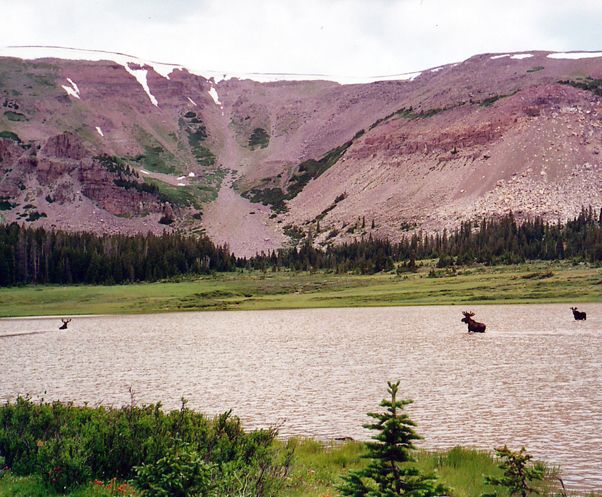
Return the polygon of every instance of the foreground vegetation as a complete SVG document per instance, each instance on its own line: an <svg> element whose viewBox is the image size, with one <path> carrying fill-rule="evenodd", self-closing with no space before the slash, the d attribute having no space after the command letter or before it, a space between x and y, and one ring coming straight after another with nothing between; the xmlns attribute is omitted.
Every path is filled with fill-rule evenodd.
<svg viewBox="0 0 602 497"><path fill-rule="evenodd" d="M278 492L278 497L335 497L342 476L350 470L356 470L365 466L365 460L361 457L365 452L364 443L353 441L340 443L332 442L322 442L310 439L294 440L295 450L289 473ZM453 489L452 497L479 497L490 489L485 485L483 475L502 475L493 454L486 451L457 447L449 450L435 451L418 450L415 455L417 467L424 472L437 474L443 484ZM9 471L4 477L0 477L0 497L43 497L57 493L45 484L40 476L18 476ZM124 497L138 495L132 485L126 485L124 481L111 479L88 483L68 493L68 497L92 497L119 496ZM281 448L283 442L276 442L275 446Z"/></svg>
<svg viewBox="0 0 602 497"><path fill-rule="evenodd" d="M82 407L61 403L35 403L23 398L0 406L0 497L36 497L65 494L69 496L176 497L319 497L339 495L386 497L409 495L466 497L528 495L554 495L558 493L557 472L540 463L533 464L524 449L516 453L505 447L497 450L497 457L489 452L457 447L449 450L429 452L416 450L413 443L420 438L404 408L410 401L396 399L398 383L389 383L391 398L381 401L381 411L368 414L373 421L368 427L376 432L369 443L350 441L324 443L309 439L276 440L276 430L243 431L237 418L227 412L211 420L186 408L166 413L157 405L137 407L133 404L119 409Z"/></svg>
<svg viewBox="0 0 602 497"><path fill-rule="evenodd" d="M212 420L187 408L184 400L180 410L165 413L159 404L138 407L133 404L123 408L75 406L58 402L38 404L21 397L14 403L7 403L0 408L0 457L16 476L37 476L41 485L56 492L67 492L85 485L92 480L100 481L113 479L130 480L148 496L173 495L195 495L194 489L212 489L218 495L237 495L248 487L254 490L253 495L274 495L274 487L289 464L286 454L276 453L273 444L276 434L275 430L243 431L240 421L228 411ZM191 491L185 494L177 491L184 488Z"/></svg>
<svg viewBox="0 0 602 497"><path fill-rule="evenodd" d="M567 262L536 262L527 264L496 266L476 265L454 269L436 267L435 261L419 261L416 271L382 273L374 275L340 275L324 272L275 272L243 271L155 283L105 286L58 286L46 285L0 288L0 317L43 315L67 315L172 312L180 311L290 309L336 307L421 305L535 303L569 303L602 302L602 268L585 264L574 264Z"/></svg>

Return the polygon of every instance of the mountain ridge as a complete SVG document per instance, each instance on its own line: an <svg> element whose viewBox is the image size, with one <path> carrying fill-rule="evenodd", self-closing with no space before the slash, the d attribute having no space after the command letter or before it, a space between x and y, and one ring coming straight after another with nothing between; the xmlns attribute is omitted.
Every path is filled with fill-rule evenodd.
<svg viewBox="0 0 602 497"><path fill-rule="evenodd" d="M262 83L249 80L230 79L221 81L192 74L180 66L164 76L146 62L0 58L0 178L0 203L4 220L75 230L127 233L179 229L189 232L205 232L218 243L226 243L241 256L279 248L308 236L318 245L343 242L369 235L396 239L418 228L433 231L456 227L461 220L515 211L519 217L540 216L563 219L577 214L582 205L602 205L602 175L599 156L602 145L602 104L595 82L602 79L602 54L537 51L512 54L481 54L460 62L424 71L412 79L346 85L325 81L283 81ZM49 156L48 143L63 142L63 152Z"/></svg>

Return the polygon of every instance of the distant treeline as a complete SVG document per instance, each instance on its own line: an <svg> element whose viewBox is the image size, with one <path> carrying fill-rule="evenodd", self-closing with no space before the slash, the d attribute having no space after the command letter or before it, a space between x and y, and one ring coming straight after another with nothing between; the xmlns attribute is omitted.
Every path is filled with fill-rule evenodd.
<svg viewBox="0 0 602 497"><path fill-rule="evenodd" d="M236 268L236 260L226 247L217 246L206 237L193 237L176 234L127 236L123 235L108 235L100 236L89 233L75 233L23 227L16 224L0 225L0 286L8 286L28 283L57 284L86 283L95 284L115 284L140 281L154 281L184 274L206 274L216 271L230 271Z"/></svg>
<svg viewBox="0 0 602 497"><path fill-rule="evenodd" d="M397 264L398 270L414 270L417 259L438 258L438 266L462 265L477 262L491 265L518 263L527 260L548 260L577 259L589 262L602 262L602 210L597 215L592 208L586 208L575 218L564 223L548 223L539 218L518 223L512 214L483 220L477 223L468 221L450 233L430 234L417 233L403 238L400 242L369 238L320 250L312 246L311 240L304 240L299 247L258 255L249 259L236 258L226 246L217 246L206 237L195 237L178 234L125 236L121 235L96 235L88 233L71 233L24 227L16 224L0 226L0 287L31 283L68 284L72 283L113 284L141 281L155 281L180 275L232 271L238 268L269 270L289 269L296 270L330 270L341 273L350 271L365 274L393 270Z"/></svg>
<svg viewBox="0 0 602 497"><path fill-rule="evenodd" d="M300 270L327 269L339 272L352 271L367 274L395 269L396 263L399 270L411 270L415 268L417 259L439 259L438 266L463 265L477 262L490 265L519 263L528 260L547 260L578 259L589 262L602 261L602 208L597 215L591 207L583 210L577 217L564 223L546 223L540 217L518 223L513 214L484 219L477 223L470 221L463 222L455 231L436 234L418 233L405 237L398 243L369 237L358 241L331 247L324 251L315 248L305 241L298 249L283 250L277 253L255 257L246 262L250 268L267 269L273 267Z"/></svg>

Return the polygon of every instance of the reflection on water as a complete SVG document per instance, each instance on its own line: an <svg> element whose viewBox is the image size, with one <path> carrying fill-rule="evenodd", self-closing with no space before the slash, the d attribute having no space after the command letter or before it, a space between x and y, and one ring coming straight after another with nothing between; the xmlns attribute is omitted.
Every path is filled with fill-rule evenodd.
<svg viewBox="0 0 602 497"><path fill-rule="evenodd" d="M168 408L178 407L181 396L189 399L191 407L213 414L232 408L250 428L281 424L281 434L328 438L342 436L362 438L369 436L361 427L367 411L372 410L386 393L386 380L401 380L402 397L415 399L410 411L425 439L423 447L449 447L457 444L487 448L506 443L515 448L525 444L536 456L561 465L567 481L575 488L602 488L602 304L583 305L588 312L588 321L574 322L568 305L488 306L474 308L478 320L488 323L486 335L467 335L459 307L424 307L201 313L75 318L67 331L58 331L59 319L0 320L0 399L12 399L18 394L29 394L33 397L119 405L129 402L128 386L133 388L138 402L162 402Z"/></svg>

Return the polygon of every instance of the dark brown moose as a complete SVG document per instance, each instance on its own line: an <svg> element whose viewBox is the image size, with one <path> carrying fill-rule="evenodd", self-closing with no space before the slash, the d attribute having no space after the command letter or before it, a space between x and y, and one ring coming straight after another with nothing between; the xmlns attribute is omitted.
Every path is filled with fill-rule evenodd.
<svg viewBox="0 0 602 497"><path fill-rule="evenodd" d="M575 320L586 320L586 312L578 311L576 307L571 307L570 309L572 310L574 317Z"/></svg>
<svg viewBox="0 0 602 497"><path fill-rule="evenodd" d="M71 318L61 318L61 320L63 323L59 328L59 330L63 330L68 329L68 323L71 322Z"/></svg>
<svg viewBox="0 0 602 497"><path fill-rule="evenodd" d="M464 318L460 320L468 325L468 332L480 333L484 333L486 329L486 324L478 322L471 318L476 314L473 312L467 312L463 311Z"/></svg>

